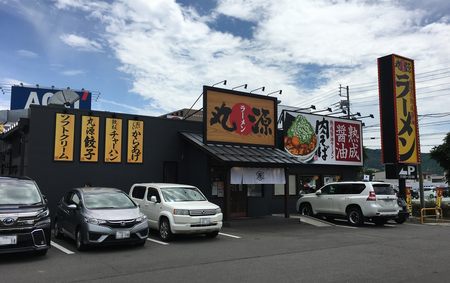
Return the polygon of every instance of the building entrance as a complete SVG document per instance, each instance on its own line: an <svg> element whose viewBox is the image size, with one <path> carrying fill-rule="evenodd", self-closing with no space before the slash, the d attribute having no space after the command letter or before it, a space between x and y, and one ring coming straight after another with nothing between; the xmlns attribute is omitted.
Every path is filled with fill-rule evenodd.
<svg viewBox="0 0 450 283"><path fill-rule="evenodd" d="M247 215L247 186L245 185L239 184L241 185L230 185L230 216L231 218L235 218L246 217Z"/></svg>

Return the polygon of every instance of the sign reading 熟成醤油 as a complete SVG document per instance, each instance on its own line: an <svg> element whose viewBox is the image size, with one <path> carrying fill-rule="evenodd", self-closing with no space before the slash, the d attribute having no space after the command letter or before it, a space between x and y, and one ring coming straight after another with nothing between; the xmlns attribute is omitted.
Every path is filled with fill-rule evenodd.
<svg viewBox="0 0 450 283"><path fill-rule="evenodd" d="M264 96L211 87L204 86L203 91L204 101L203 105L204 109L204 143L241 144L275 147L276 135L276 123L277 115L276 111L277 99L273 97Z"/></svg>

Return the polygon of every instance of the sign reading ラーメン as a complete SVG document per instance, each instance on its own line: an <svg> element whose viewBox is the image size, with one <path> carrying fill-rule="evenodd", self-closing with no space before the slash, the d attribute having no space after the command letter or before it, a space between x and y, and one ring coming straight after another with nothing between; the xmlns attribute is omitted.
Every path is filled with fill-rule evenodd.
<svg viewBox="0 0 450 283"><path fill-rule="evenodd" d="M382 139L383 159L384 163L392 163L415 164L420 163L420 146L418 136L418 125L415 90L414 65L414 61L397 55L389 55L378 59L380 102Z"/></svg>
<svg viewBox="0 0 450 283"><path fill-rule="evenodd" d="M363 165L362 146L362 140L361 121L333 118L325 116L315 115L304 113L288 112L283 116L284 140L284 146L286 151L303 163L343 165Z"/></svg>
<svg viewBox="0 0 450 283"><path fill-rule="evenodd" d="M276 139L276 103L277 99L273 97L262 96L222 89L204 86L204 90L203 94L204 98L204 143L232 143L252 145L258 145L274 147Z"/></svg>

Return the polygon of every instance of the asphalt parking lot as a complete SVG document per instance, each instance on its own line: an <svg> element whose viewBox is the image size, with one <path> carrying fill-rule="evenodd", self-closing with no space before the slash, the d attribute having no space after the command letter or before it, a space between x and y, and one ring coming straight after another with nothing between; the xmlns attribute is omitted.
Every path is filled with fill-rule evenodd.
<svg viewBox="0 0 450 283"><path fill-rule="evenodd" d="M82 252L76 251L73 241L65 239L59 240L53 239L53 246L45 257L38 257L28 254L0 255L1 282L204 282L360 282L364 280L372 282L398 282L445 281L450 275L447 262L449 257L450 243L448 239L450 227L446 225L423 225L412 223L398 224L390 223L383 227L379 227L369 224L356 228L349 226L344 221L323 222L330 225L308 224L306 219L273 217L232 221L229 226L223 228L222 233L215 239L198 236L181 236L169 243L160 242L155 232L151 233L149 239L144 247L101 247Z"/></svg>

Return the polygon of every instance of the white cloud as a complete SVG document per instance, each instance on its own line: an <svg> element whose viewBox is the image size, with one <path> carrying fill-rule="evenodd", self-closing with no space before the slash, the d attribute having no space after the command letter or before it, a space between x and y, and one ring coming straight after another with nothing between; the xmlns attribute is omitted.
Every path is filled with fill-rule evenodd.
<svg viewBox="0 0 450 283"><path fill-rule="evenodd" d="M19 56L27 58L37 58L38 56L38 54L34 52L28 50L22 49L16 51Z"/></svg>
<svg viewBox="0 0 450 283"><path fill-rule="evenodd" d="M268 91L283 89L282 99L284 104L305 106L314 103L323 108L340 100L337 90L339 85L356 85L349 90L353 109L366 115L372 113L377 115L377 119L371 119L367 124L378 124L377 58L388 54L395 53L414 59L416 63L416 73L442 68L442 62L450 62L450 26L448 17L444 12L431 14L424 6L414 6L412 0L404 5L398 1L357 1L305 0L301 1L281 0L275 1L221 0L212 14L200 17L191 8L185 10L173 0L155 0L117 1L110 4L103 2L80 0L75 1L59 0L56 6L62 9L79 9L98 19L105 27L104 39L121 64L120 70L133 78L132 90L150 101L149 109L161 109L153 114L160 114L184 107L189 107L201 92L203 83L208 85L228 78L230 88L245 83L249 83L249 90L265 85ZM253 38L247 39L214 30L211 24L218 14L253 22ZM421 114L450 103L450 97L442 96L437 99L422 99L419 108ZM71 44L77 47L93 42L91 49L101 49L100 44L77 36ZM362 91L355 86L368 82L373 83L371 91ZM434 6L448 7L446 1L433 1ZM364 106L358 99L372 105ZM315 86L309 85L312 78Z"/></svg>
<svg viewBox="0 0 450 283"><path fill-rule="evenodd" d="M86 73L82 70L64 70L66 71L62 71L62 74L66 76L75 76L80 75Z"/></svg>
<svg viewBox="0 0 450 283"><path fill-rule="evenodd" d="M60 36L60 38L64 43L70 46L75 48L80 51L85 51L98 52L102 50L102 48L101 44L93 40L91 40L81 36L73 34L64 34Z"/></svg>

